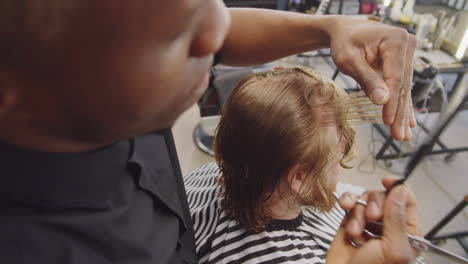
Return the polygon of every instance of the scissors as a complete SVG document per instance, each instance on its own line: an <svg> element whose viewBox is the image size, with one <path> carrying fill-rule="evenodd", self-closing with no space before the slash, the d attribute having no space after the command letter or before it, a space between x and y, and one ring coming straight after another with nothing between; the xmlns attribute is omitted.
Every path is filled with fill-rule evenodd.
<svg viewBox="0 0 468 264"><path fill-rule="evenodd" d="M468 259L451 252L435 245L425 238L407 233L407 235L410 245L414 248L418 250L426 252L433 253L443 256L449 259L455 263L468 264ZM354 239L348 236L348 240L352 246L358 248L362 246L365 242L371 239L381 239L383 232L383 223L379 221L368 221L364 229L362 236L358 242ZM404 183L407 177L399 180L386 192L388 192L396 186ZM367 207L367 203L365 201L360 200L357 202Z"/></svg>
<svg viewBox="0 0 468 264"><path fill-rule="evenodd" d="M423 158L431 152L437 140L444 129L452 119L457 110L462 104L465 97L468 93L468 87L464 86L460 86L460 89L456 89L450 101L449 106L443 113L443 117L438 122L430 134L427 141L420 146L414 155L412 155L403 173L403 178L397 181L387 192L397 185L403 184ZM414 248L419 250L438 254L447 258L456 263L468 264L468 259L453 253L437 246L422 237L409 234L407 234L410 245ZM383 222L369 221L365 228L361 239L358 243L350 237L348 237L349 242L355 247L361 247L363 243L371 239L381 239L383 232Z"/></svg>
<svg viewBox="0 0 468 264"><path fill-rule="evenodd" d="M452 261L456 263L464 264L468 264L468 259L453 253L435 245L422 237L414 235L407 234L410 245L414 248L421 251L433 253L443 256ZM358 243L349 236L348 239L352 246L357 248L361 247L363 243L371 239L381 239L383 232L383 223L376 221L369 221L366 225L362 237Z"/></svg>

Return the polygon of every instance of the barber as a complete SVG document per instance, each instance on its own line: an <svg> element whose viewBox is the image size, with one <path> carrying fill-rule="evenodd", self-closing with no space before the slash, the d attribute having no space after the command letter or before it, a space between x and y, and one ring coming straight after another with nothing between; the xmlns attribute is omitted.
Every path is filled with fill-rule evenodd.
<svg viewBox="0 0 468 264"><path fill-rule="evenodd" d="M253 9L226 9L220 0L144 0L140 1L108 0L41 1L25 0L18 1L0 0L0 202L0 263L32 263L90 264L99 263L196 263L193 231L170 127L181 113L198 100L207 87L208 75L215 53L219 63L238 66L264 63L286 56L315 49L330 47L333 58L340 70L356 79L375 103L384 105L384 122L391 126L392 134L398 141L411 138L410 127L414 125L408 85L411 81L414 38L403 30L368 21L341 16L314 16ZM349 251L346 244L341 244L328 255L349 253L349 258L341 261L372 261L377 253L361 250ZM392 219L406 216L406 211L389 209L384 218ZM402 233L407 227L404 221L396 221L392 228ZM381 247L385 254L401 240L389 240L388 247ZM380 263L392 263L392 255L385 255ZM391 195L379 203L391 203ZM374 71L383 71L383 78Z"/></svg>

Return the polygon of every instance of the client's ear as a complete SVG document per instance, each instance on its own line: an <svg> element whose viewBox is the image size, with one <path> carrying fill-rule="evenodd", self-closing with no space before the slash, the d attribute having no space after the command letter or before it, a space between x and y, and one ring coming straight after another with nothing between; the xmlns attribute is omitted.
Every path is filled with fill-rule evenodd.
<svg viewBox="0 0 468 264"><path fill-rule="evenodd" d="M297 194L300 193L302 186L304 183L306 179L307 175L304 171L305 170L300 169L299 166L295 166L289 170L287 178L290 188L293 192Z"/></svg>

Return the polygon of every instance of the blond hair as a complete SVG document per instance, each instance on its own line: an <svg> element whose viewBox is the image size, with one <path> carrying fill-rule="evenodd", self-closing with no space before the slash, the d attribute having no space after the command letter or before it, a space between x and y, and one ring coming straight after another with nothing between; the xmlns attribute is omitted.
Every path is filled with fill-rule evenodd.
<svg viewBox="0 0 468 264"><path fill-rule="evenodd" d="M336 151L337 146L326 141L328 136L321 128L323 119L322 111L327 105L339 112L339 105L335 105L336 99L345 95L344 90L336 88L333 82L323 80L317 73L305 68L295 67L250 75L242 79L233 90L222 111L222 117L216 133L214 147L217 161L222 174L220 182L224 187L223 206L231 216L237 219L245 229L261 230L271 219L267 206L268 199L279 186L288 170L295 166L308 173L313 173L314 177L308 177L302 189L300 198L308 204L320 209L326 209L332 202L323 173ZM344 154L339 161L343 167L348 168L346 162L352 158L355 132L353 128L339 117L343 116L338 114L328 118L335 118L340 131L340 140L344 148Z"/></svg>

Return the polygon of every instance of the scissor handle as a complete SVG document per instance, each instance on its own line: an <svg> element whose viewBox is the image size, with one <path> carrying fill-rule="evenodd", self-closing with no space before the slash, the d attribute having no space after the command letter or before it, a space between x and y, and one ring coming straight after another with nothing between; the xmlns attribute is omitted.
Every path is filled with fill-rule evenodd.
<svg viewBox="0 0 468 264"><path fill-rule="evenodd" d="M364 228L363 238L366 242L367 241L371 239L379 239L382 237L383 231L383 223L378 221L371 221L367 222L365 230ZM348 236L348 240L351 244L353 246L357 248L361 247L363 245L362 244L355 241L354 241L352 237Z"/></svg>

